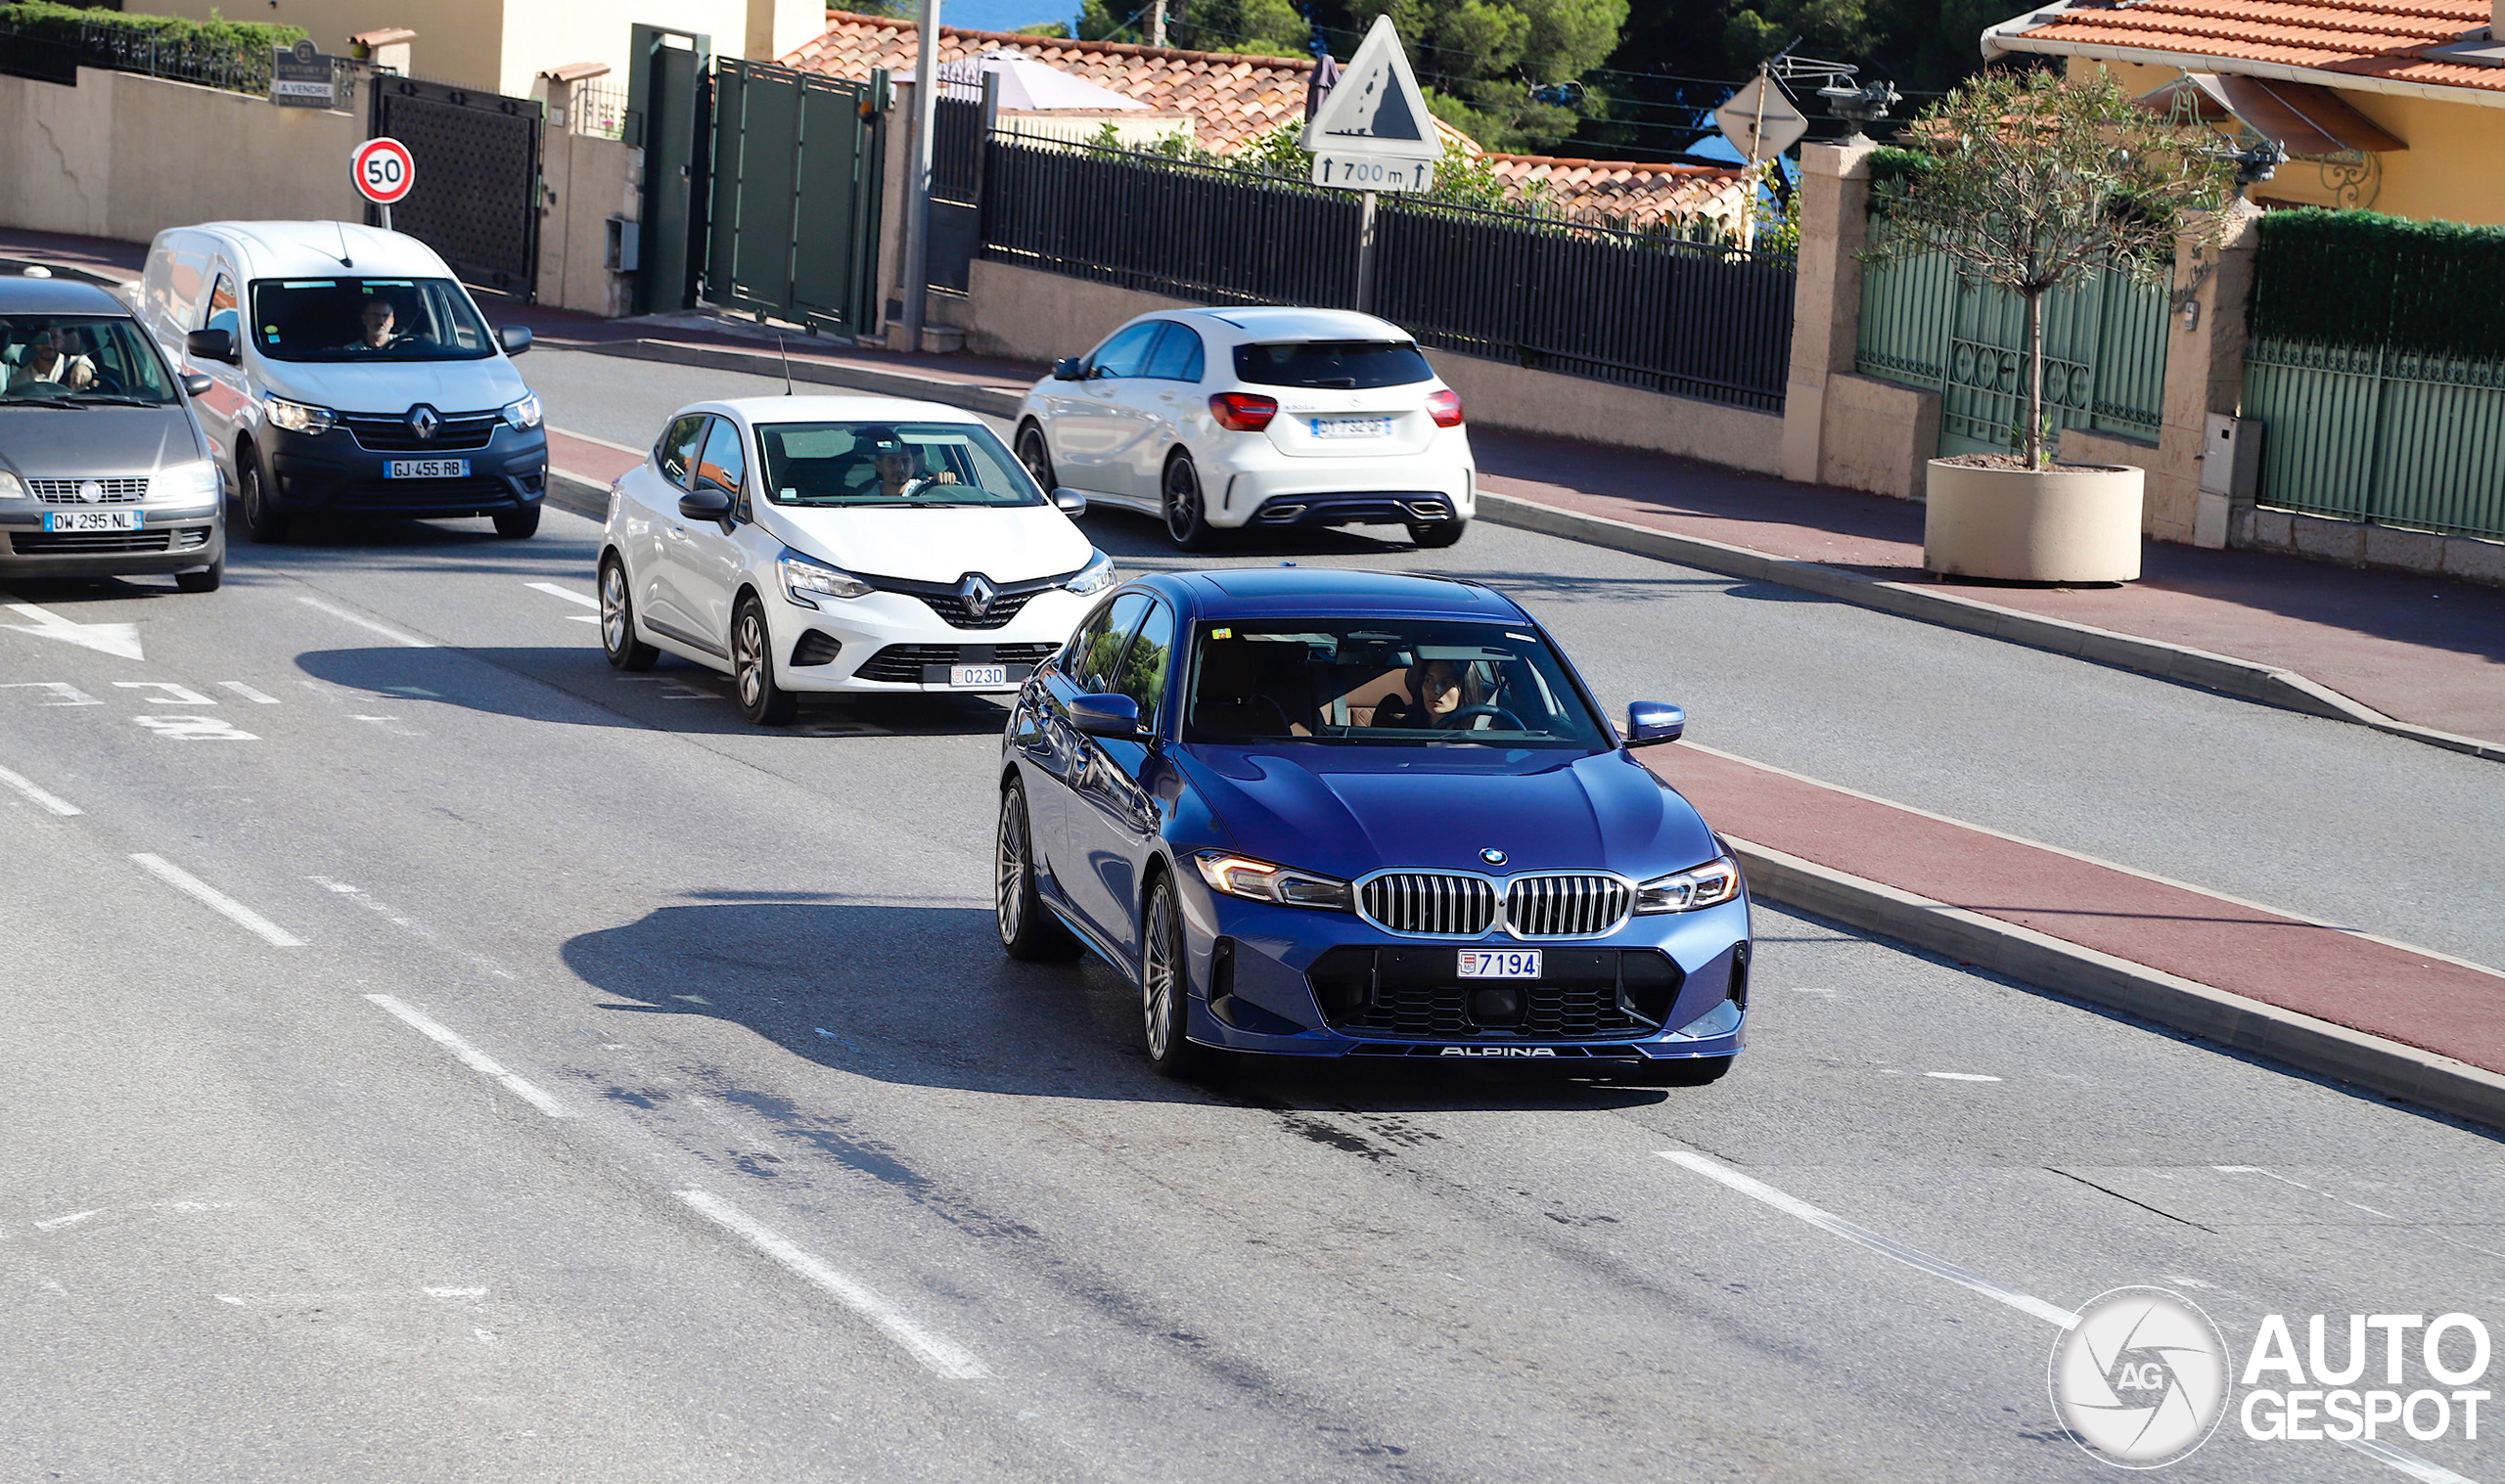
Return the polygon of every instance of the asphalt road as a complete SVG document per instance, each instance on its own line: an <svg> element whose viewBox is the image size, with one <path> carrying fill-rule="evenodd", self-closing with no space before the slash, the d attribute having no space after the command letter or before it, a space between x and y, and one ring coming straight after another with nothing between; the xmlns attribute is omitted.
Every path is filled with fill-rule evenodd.
<svg viewBox="0 0 2505 1484"><path fill-rule="evenodd" d="M991 942L986 879L998 707L974 698L813 708L788 733L748 729L712 677L671 662L641 678L609 671L588 622L593 526L554 511L535 540L499 542L482 521L311 528L296 545L237 548L225 592L182 598L160 581L12 591L110 650L0 625L0 879L8 893L0 1186L0 1477L71 1480L1970 1480L2111 1478L2058 1429L2045 1389L2054 1313L2125 1283L2197 1294L2241 1356L2264 1314L2505 1312L2505 1164L2497 1140L1762 907L1754 1047L1721 1084L1663 1094L1470 1069L1254 1068L1207 1089L1173 1086L1145 1068L1127 996L1105 970L1009 965ZM1857 749L1874 792L1985 757L2018 830L2055 837L2085 784L2026 775L2049 746L2117 788L2107 815L2163 800L2162 743L2270 744L2354 765L2373 743L2182 691L1487 527L1447 560L1512 574L1608 692L1688 700L1707 740L1809 772ZM2285 858L2310 828L2196 799L2118 826L2123 843L2209 851L2336 893L2409 865L2435 893L2473 890L2471 799L2412 854L2389 828ZM2247 1442L2233 1423L2169 1479L2442 1479L2332 1444ZM562 425L626 442L658 387L552 354L526 363ZM2407 1454L2475 1480L2503 1474L2488 1437L2408 1441ZM1924 705L1966 719L2023 704L2019 718L1909 747ZM2092 747L2046 744L2026 716L2115 717ZM1347 537L1293 559L1409 565L1411 553ZM1150 552L1144 523L1095 521L1109 550ZM1877 1235L1889 1252L1803 1218L1802 1201ZM1909 698L1867 672L1883 658L1934 698Z"/></svg>

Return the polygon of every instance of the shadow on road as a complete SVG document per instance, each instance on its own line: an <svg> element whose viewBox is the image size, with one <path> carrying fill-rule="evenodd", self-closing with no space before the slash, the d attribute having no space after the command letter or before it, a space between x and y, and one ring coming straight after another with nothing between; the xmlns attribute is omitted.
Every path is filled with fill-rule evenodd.
<svg viewBox="0 0 2505 1484"><path fill-rule="evenodd" d="M1268 1060L1242 1063L1199 1089L1162 1079L1148 1066L1141 1044L1136 994L1103 965L1021 965L1001 955L990 912L979 908L863 903L830 895L763 894L735 890L692 892L690 904L660 908L633 922L573 937L562 957L587 983L615 998L599 1008L618 1015L694 1014L732 1021L803 1059L881 1080L1006 1095L1141 1102L1203 1101L1208 1097L1286 1114L1318 1107L1372 1112L1504 1108L1593 1109L1659 1102L1661 1090L1611 1086L1518 1069ZM657 1096L646 1089L618 1088L609 1095L631 1102ZM712 1091L734 1100L754 1095L725 1084Z"/></svg>

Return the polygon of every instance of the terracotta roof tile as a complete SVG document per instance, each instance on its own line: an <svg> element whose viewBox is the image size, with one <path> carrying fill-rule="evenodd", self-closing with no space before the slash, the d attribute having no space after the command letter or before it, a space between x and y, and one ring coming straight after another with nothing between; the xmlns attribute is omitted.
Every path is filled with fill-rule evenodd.
<svg viewBox="0 0 2505 1484"><path fill-rule="evenodd" d="M2490 0L2139 0L2103 9L2081 6L2057 12L2046 22L2004 37L2017 50L2030 50L2030 41L2180 53L2505 94L2505 70L2425 59L2425 50L2482 34L2490 22Z"/></svg>
<svg viewBox="0 0 2505 1484"><path fill-rule="evenodd" d="M1199 148L1219 154L1233 154L1283 123L1301 121L1311 59L1226 55L1112 42L1061 40L1020 33L941 26L939 53L942 64L1008 47L1071 75L1142 102L1157 112L1190 116ZM1707 216L1731 224L1748 199L1738 171L1709 166L1655 165L1488 154L1499 175L1511 183L1549 179L1549 193L1559 205L1641 222ZM910 72L917 61L916 33L910 22L830 10L826 33L780 60L785 66L848 77L866 77L873 67ZM1475 154L1481 153L1476 142L1437 119L1439 134Z"/></svg>

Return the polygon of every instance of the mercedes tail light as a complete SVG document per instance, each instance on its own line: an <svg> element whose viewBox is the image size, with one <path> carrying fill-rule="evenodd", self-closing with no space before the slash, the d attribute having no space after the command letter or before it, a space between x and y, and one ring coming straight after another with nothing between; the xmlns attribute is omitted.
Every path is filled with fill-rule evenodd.
<svg viewBox="0 0 2505 1484"><path fill-rule="evenodd" d="M1453 427L1463 425L1464 415L1461 400L1456 392L1447 388L1430 393L1425 405L1438 427Z"/></svg>
<svg viewBox="0 0 2505 1484"><path fill-rule="evenodd" d="M1280 409L1276 399L1265 395L1238 392L1223 392L1210 396L1209 403L1211 414L1223 428L1241 431L1259 431L1265 429Z"/></svg>

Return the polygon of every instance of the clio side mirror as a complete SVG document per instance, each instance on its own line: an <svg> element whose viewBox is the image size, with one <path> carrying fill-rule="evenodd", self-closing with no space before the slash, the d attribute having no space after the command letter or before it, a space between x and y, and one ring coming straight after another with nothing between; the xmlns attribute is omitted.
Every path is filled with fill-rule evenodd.
<svg viewBox="0 0 2505 1484"><path fill-rule="evenodd" d="M1074 519L1085 515L1088 509L1088 500L1085 494L1077 490L1066 487L1058 487L1051 491L1051 498L1055 508L1065 515Z"/></svg>

